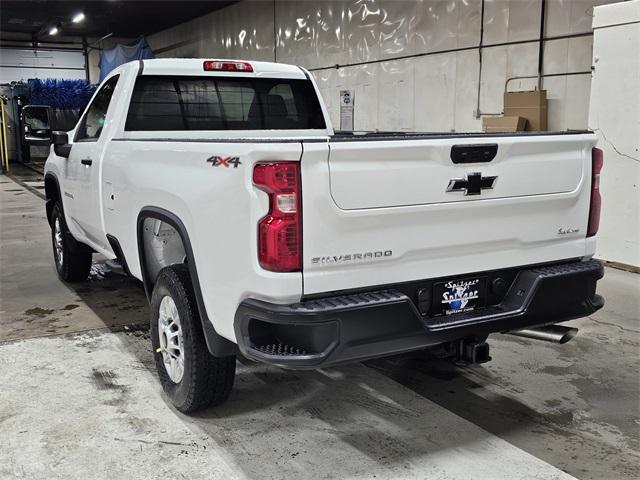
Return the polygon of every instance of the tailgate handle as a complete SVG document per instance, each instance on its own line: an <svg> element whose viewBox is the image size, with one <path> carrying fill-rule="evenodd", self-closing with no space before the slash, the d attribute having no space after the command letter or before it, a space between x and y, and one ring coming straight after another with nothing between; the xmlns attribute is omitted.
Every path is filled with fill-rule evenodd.
<svg viewBox="0 0 640 480"><path fill-rule="evenodd" d="M450 157L454 164L478 163L485 162L489 162L493 160L497 154L498 148L498 144L477 144L473 145L452 145Z"/></svg>

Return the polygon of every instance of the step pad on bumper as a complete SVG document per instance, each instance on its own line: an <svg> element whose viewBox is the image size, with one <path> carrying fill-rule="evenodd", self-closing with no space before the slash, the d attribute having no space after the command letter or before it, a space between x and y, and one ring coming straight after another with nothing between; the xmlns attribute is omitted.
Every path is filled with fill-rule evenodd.
<svg viewBox="0 0 640 480"><path fill-rule="evenodd" d="M409 298L404 294L396 290L390 289L363 293L339 296L296 303L287 306L288 309L299 312L311 313L319 311L325 312L347 308L365 307L378 305L394 301L405 301Z"/></svg>

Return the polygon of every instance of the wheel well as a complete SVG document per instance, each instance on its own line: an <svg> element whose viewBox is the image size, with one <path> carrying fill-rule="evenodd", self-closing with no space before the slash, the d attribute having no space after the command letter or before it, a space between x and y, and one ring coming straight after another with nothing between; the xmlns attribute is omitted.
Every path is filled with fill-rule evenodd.
<svg viewBox="0 0 640 480"><path fill-rule="evenodd" d="M140 266L146 271L146 279L150 282L149 291L152 291L158 274L162 268L172 265L186 263L187 258L184 244L178 231L170 224L162 220L150 217L142 219L141 230L141 242L140 247L143 251L144 264Z"/></svg>
<svg viewBox="0 0 640 480"><path fill-rule="evenodd" d="M149 300L151 300L154 285L159 271L166 266L182 263L187 263L208 350L213 355L219 357L234 355L239 351L236 344L218 334L210 321L205 308L195 263L190 259L194 258L189 236L184 225L178 217L169 211L152 206L148 206L143 208L138 217L137 226L137 233L140 265L144 287Z"/></svg>
<svg viewBox="0 0 640 480"><path fill-rule="evenodd" d="M56 202L60 200L60 195L59 186L57 180L51 175L47 175L45 178L45 186L46 208L47 219L50 224L51 222L51 214L53 207Z"/></svg>

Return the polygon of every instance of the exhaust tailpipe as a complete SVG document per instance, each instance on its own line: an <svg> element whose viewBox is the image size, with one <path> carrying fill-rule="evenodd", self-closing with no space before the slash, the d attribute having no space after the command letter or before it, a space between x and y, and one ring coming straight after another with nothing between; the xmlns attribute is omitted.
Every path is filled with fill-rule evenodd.
<svg viewBox="0 0 640 480"><path fill-rule="evenodd" d="M548 325L545 326L527 329L515 330L507 332L508 334L523 337L561 344L565 344L574 338L578 332L578 328L569 327L558 325Z"/></svg>

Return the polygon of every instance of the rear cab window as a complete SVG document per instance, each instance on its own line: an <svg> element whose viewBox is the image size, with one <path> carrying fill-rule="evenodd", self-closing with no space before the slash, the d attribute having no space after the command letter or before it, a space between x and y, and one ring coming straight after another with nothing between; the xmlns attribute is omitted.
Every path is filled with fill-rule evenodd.
<svg viewBox="0 0 640 480"><path fill-rule="evenodd" d="M125 131L184 131L207 130L287 130L326 129L325 120L314 87L309 80L290 79L231 77L199 77L144 75L137 78L133 92L125 125Z"/></svg>

